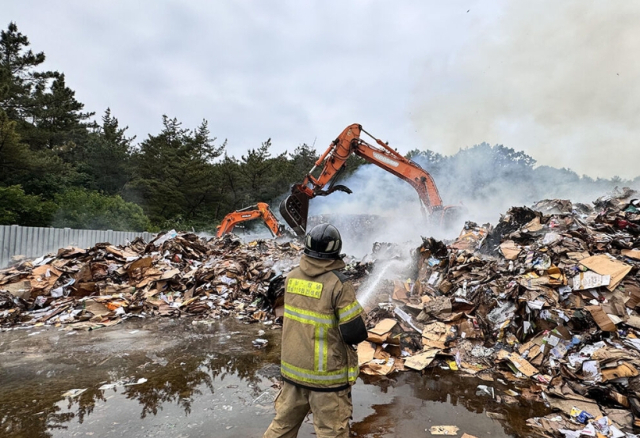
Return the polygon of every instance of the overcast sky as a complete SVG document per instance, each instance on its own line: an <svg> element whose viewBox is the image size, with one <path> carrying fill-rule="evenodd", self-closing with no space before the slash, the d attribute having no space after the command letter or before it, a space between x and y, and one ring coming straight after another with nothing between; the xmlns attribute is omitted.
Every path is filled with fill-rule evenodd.
<svg viewBox="0 0 640 438"><path fill-rule="evenodd" d="M3 29L12 20L31 41L32 49L47 54L46 68L61 71L87 109L101 115L106 107L141 140L160 131L162 114L178 118L186 128L194 128L207 118L213 136L228 140L228 150L237 156L271 137L276 151L292 150L304 141L322 151L346 125L356 122L401 151L427 148L448 154L483 141L525 151L541 163L570 168L583 175L636 177L640 172L636 142L640 135L640 89L637 84L640 71L640 2L571 0L526 2L492 1L205 1L78 1L8 0L2 5Z"/></svg>

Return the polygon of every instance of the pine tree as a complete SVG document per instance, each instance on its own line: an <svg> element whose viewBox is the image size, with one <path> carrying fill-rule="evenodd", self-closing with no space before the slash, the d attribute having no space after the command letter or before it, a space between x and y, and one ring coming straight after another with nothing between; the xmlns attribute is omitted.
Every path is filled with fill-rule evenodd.
<svg viewBox="0 0 640 438"><path fill-rule="evenodd" d="M28 112L33 128L27 130L28 134L24 137L31 145L33 149L39 149L46 148L51 150L62 147L62 152L70 153L77 144L86 140L88 123L86 121L95 114L82 112L85 105L76 100L74 91L67 87L64 74L58 74L49 87L37 87L33 97L35 106Z"/></svg>
<svg viewBox="0 0 640 438"><path fill-rule="evenodd" d="M36 72L34 69L45 61L45 53L35 53L27 49L30 44L28 38L19 32L16 23L10 22L7 31L0 31L0 106L12 120L26 120L30 111L35 107L32 96L37 88L43 88L48 80L57 76L55 72Z"/></svg>
<svg viewBox="0 0 640 438"><path fill-rule="evenodd" d="M0 185L8 185L20 183L20 176L24 175L28 170L30 166L30 152L28 146L20 141L20 137L16 132L16 122L10 120L6 113L0 110Z"/></svg>
<svg viewBox="0 0 640 438"><path fill-rule="evenodd" d="M241 198L244 205L249 205L259 201L263 202L274 198L287 189L279 184L283 169L281 164L286 161L286 152L272 158L270 150L272 146L271 139L269 139L256 149L249 149L246 155L242 155L239 162L240 166L240 172L243 177L244 192Z"/></svg>
<svg viewBox="0 0 640 438"><path fill-rule="evenodd" d="M102 118L102 124L94 126L82 151L82 156L78 158L78 171L85 176L84 186L90 189L98 191L108 195L120 194L126 184L132 177L131 161L132 143L135 137L126 137L126 131L128 127L120 128L118 120L111 115L111 110L108 108Z"/></svg>
<svg viewBox="0 0 640 438"><path fill-rule="evenodd" d="M225 144L219 147L214 146L215 138L211 139L206 120L195 130L191 131L182 128L178 120L163 116L163 131L155 136L150 135L140 146L140 150L135 156L135 176L131 183L126 186L125 195L127 199L134 200L142 205L146 213L155 224L169 223L182 224L207 220L206 211L216 196L216 177L213 161L223 153Z"/></svg>
<svg viewBox="0 0 640 438"><path fill-rule="evenodd" d="M316 150L306 144L301 144L290 154L291 172L290 177L292 181L302 180L313 167L318 158Z"/></svg>

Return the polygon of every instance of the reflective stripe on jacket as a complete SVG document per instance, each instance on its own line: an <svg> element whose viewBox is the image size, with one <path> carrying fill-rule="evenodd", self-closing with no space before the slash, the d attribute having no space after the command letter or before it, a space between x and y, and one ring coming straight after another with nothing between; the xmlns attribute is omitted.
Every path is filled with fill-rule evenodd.
<svg viewBox="0 0 640 438"><path fill-rule="evenodd" d="M340 333L339 326L361 316L362 308L356 299L354 287L349 283L340 281L341 275L331 271L344 268L344 263L340 260L323 260L310 258L303 254L300 265L288 274L285 284L285 304L283 328L281 372L284 379L300 386L329 390L338 390L346 387L355 382L359 372L356 352L344 342Z"/></svg>

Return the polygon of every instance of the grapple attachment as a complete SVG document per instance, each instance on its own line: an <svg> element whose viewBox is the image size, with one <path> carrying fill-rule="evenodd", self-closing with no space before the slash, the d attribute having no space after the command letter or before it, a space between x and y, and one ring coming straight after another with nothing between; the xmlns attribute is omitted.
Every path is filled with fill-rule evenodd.
<svg viewBox="0 0 640 438"><path fill-rule="evenodd" d="M280 212L283 218L298 236L303 236L306 234L309 203L310 197L298 189L297 186L293 186L291 194L280 203Z"/></svg>

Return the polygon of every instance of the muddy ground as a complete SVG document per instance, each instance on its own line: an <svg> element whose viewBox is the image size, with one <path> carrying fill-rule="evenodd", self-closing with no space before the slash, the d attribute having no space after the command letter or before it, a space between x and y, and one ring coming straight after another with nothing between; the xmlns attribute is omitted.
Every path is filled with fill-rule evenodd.
<svg viewBox="0 0 640 438"><path fill-rule="evenodd" d="M130 319L116 326L92 331L77 331L48 327L41 327L0 332L0 437L170 437L174 438L217 437L261 437L274 415L273 400L278 391L274 387L278 370L281 331L261 324L245 325L231 319L204 324L188 319ZM353 390L354 405L353 432L360 437L431 437L427 430L433 425L454 425L460 427L459 436L465 433L481 437L526 436L530 434L523 423L527 418L547 411L542 405L505 405L475 394L478 384L488 384L501 391L509 388L497 382L485 382L446 370L435 369L424 375L416 372L397 373L389 378L360 378ZM315 437L310 418L301 428L300 437ZM256 349L251 342L258 338L268 339L269 343L265 349ZM87 389L77 396L62 395L71 389Z"/></svg>

